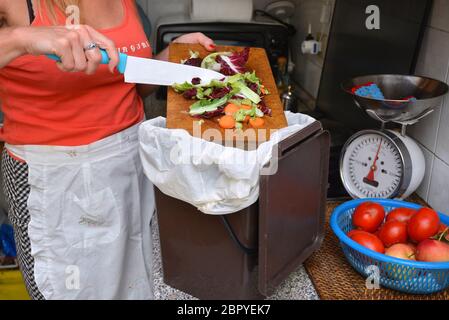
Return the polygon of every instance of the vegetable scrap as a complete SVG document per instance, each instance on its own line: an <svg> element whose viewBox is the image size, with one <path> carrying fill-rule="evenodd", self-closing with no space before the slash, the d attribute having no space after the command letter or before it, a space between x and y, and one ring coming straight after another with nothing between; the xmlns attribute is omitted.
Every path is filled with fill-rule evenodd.
<svg viewBox="0 0 449 320"><path fill-rule="evenodd" d="M187 65L198 66L217 71L226 76L223 80L213 80L209 83L203 85L200 78L194 78L190 83L174 84L173 88L177 93L182 94L185 99L196 100L190 107L189 113L192 117L206 119L210 119L222 116L218 123L222 128L229 129L243 129L244 125L248 124L254 128L261 128L266 123L262 118L265 116L272 116L272 111L262 99L270 93L254 72L247 70L246 65L248 61L250 53L250 48L246 48L240 52L221 52L213 53L201 60L199 52L190 52L190 57L180 62Z"/></svg>

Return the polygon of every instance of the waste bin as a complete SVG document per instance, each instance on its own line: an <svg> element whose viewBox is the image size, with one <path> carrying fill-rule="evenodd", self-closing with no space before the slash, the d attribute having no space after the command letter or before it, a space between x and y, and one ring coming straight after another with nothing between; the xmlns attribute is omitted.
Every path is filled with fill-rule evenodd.
<svg viewBox="0 0 449 320"><path fill-rule="evenodd" d="M159 225L164 282L173 287L201 299L262 299L272 294L278 285L319 247L323 239L325 214L330 142L329 133L323 130L320 122L315 122L278 144L278 172L272 176L260 176L260 189L259 200L248 208L229 215L220 216L206 215L187 203L168 196L156 189L156 205Z"/></svg>

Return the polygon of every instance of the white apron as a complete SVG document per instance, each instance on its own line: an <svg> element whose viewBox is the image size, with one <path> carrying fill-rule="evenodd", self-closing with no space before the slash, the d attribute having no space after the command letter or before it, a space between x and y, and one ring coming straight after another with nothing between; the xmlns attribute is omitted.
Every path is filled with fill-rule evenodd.
<svg viewBox="0 0 449 320"><path fill-rule="evenodd" d="M29 182L31 190L28 203L31 219L29 226L29 235L35 267L34 272L36 283L40 291L46 299L153 299L152 262L152 249L150 223L154 210L154 198L153 187L144 174L139 156L138 141L138 124L122 132L87 146L75 147L29 146L6 146L10 152L27 162L29 169Z"/></svg>

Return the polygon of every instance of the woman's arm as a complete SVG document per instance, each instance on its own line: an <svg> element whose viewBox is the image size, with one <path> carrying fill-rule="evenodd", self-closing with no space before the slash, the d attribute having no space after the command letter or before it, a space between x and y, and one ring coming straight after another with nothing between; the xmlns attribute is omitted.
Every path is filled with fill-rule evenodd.
<svg viewBox="0 0 449 320"><path fill-rule="evenodd" d="M186 34L174 40L173 43L199 44L201 44L206 50L211 51L215 50L216 46L213 40L201 33L193 33L189 34ZM148 85L138 85L137 88L139 95L144 98L148 96L154 92L159 87ZM153 58L164 61L168 61L169 57L169 49L167 48Z"/></svg>
<svg viewBox="0 0 449 320"><path fill-rule="evenodd" d="M8 64L13 60L26 53L22 45L21 44L21 40L16 36L17 32L17 28L13 27L8 27L4 28L0 28L0 68L2 68Z"/></svg>
<svg viewBox="0 0 449 320"><path fill-rule="evenodd" d="M0 29L0 68L5 66L15 59L23 55L29 54L33 55L56 54L62 59L58 66L62 71L73 72L85 72L88 74L93 74L101 63L101 55L98 49L85 51L84 48L90 43L95 43L101 48L106 50L111 59L109 67L112 74L119 61L117 50L113 42L89 26L81 26L77 29L72 30L65 27L8 27Z"/></svg>

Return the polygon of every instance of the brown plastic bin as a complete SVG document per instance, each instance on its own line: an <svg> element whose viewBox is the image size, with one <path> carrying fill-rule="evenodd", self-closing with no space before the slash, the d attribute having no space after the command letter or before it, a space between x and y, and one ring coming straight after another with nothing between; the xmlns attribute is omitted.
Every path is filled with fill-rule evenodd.
<svg viewBox="0 0 449 320"><path fill-rule="evenodd" d="M272 294L276 287L317 249L323 241L330 141L329 134L323 130L318 121L278 144L279 166L277 173L271 176L261 176L259 201L253 205L239 212L223 216L205 215L188 203L166 196L156 188L156 202L160 234L164 282L171 286L201 299L262 299Z"/></svg>

